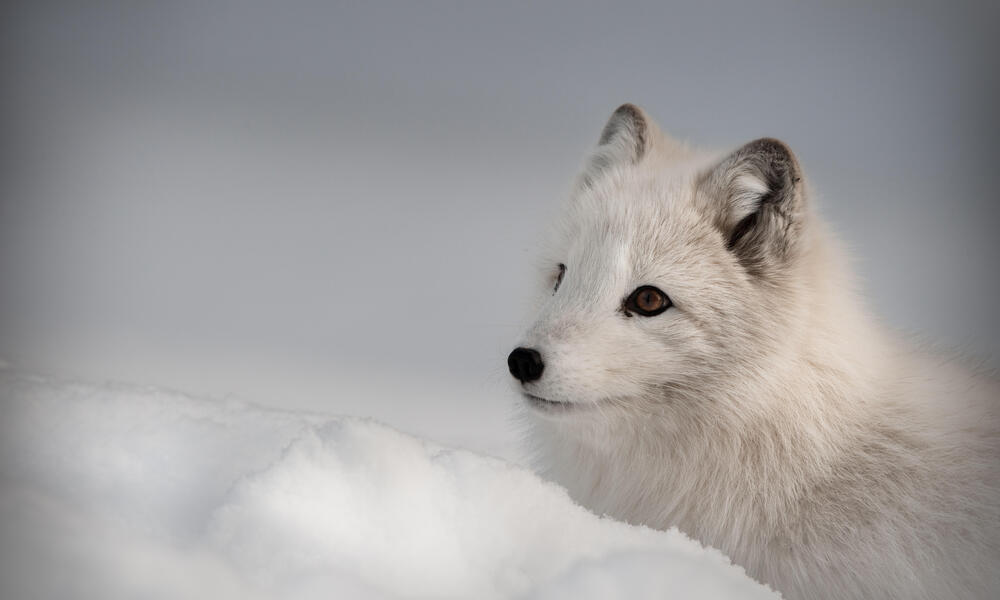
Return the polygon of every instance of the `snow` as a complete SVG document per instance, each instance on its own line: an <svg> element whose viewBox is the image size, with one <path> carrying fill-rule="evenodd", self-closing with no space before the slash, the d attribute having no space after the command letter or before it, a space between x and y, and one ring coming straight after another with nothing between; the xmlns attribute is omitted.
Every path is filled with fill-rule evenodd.
<svg viewBox="0 0 1000 600"><path fill-rule="evenodd" d="M598 517L572 502L563 489L510 462L407 435L368 419L264 408L240 401L200 399L149 387L65 382L7 371L0 371L0 559L0 597L149 598L203 597L222 598L774 598L778 595L750 579L719 552L702 546L674 530L663 532Z"/></svg>

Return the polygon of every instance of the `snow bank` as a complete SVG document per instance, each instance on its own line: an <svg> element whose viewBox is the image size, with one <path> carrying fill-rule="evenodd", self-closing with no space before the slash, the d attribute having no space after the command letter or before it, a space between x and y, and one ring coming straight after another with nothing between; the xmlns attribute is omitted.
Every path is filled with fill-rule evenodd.
<svg viewBox="0 0 1000 600"><path fill-rule="evenodd" d="M0 436L0 597L148 598L205 597L221 598L665 598L776 598L774 593L754 582L717 551L704 548L675 531L659 532L598 517L573 504L562 489L503 461L417 439L368 420L271 410L233 401L203 401L155 389L57 382L0 372L3 417Z"/></svg>

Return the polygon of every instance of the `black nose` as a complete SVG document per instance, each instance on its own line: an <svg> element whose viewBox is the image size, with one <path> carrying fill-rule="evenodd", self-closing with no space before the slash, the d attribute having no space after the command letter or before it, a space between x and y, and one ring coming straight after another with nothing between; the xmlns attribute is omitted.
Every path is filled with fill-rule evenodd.
<svg viewBox="0 0 1000 600"><path fill-rule="evenodd" d="M544 369L544 364L540 354L536 350L528 348L518 347L509 354L508 361L509 370L511 374L523 383L536 380L540 377Z"/></svg>

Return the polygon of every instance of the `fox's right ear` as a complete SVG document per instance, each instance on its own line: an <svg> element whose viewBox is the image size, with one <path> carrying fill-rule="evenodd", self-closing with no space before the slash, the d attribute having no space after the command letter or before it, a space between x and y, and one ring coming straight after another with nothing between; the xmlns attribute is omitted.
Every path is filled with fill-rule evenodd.
<svg viewBox="0 0 1000 600"><path fill-rule="evenodd" d="M615 166L622 165L636 164L647 154L655 126L642 109L632 104L626 103L616 109L602 130L597 147L589 160L584 173L584 183L590 183L606 170Z"/></svg>
<svg viewBox="0 0 1000 600"><path fill-rule="evenodd" d="M598 142L599 148L615 158L628 163L637 163L645 155L648 148L649 139L650 121L642 109L632 104L626 103L616 109L603 129Z"/></svg>

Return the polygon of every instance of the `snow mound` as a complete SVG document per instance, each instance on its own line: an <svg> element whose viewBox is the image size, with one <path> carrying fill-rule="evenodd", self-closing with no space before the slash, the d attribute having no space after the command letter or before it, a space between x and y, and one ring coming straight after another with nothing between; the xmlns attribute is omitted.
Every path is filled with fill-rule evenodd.
<svg viewBox="0 0 1000 600"><path fill-rule="evenodd" d="M509 463L405 435L370 420L264 409L239 402L199 400L157 389L57 382L5 372L0 377L3 416L0 429L0 597L151 598L200 597L225 598L777 598L776 594L750 579L718 551L704 548L676 531L660 532L599 517L574 504L561 488Z"/></svg>

